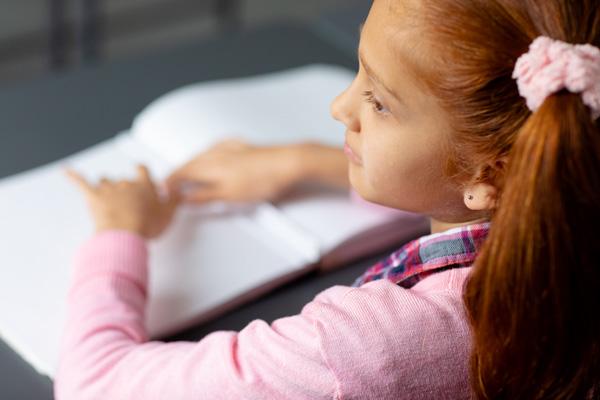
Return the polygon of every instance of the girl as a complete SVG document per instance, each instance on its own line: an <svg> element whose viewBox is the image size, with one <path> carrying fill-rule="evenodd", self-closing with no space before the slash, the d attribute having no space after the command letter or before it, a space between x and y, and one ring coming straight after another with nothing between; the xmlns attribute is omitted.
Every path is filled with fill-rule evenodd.
<svg viewBox="0 0 600 400"><path fill-rule="evenodd" d="M354 287L336 286L321 293L298 314L268 324L256 319L240 332L216 332L195 343L149 343L144 326L148 257L145 239L156 237L166 228L181 197L175 189L169 201L162 201L144 167L137 181L91 185L74 172L69 173L86 194L99 231L78 252L60 366L55 383L56 399L459 399L464 398L547 399L599 398L600 394L600 329L598 320L600 277L600 240L594 231L600 222L600 144L600 10L596 0L375 0L363 29L359 49L359 71L352 85L333 102L332 114L346 126L347 173L352 187L365 199L387 206L429 214L432 234L408 244L358 277ZM175 173L168 183L173 189L184 180L206 180L207 165L232 158L248 166L248 175L275 170L274 162L312 157L340 165L317 146L271 149L259 149L230 143L207 159L205 154ZM273 187L257 196L271 196L292 181L309 177L340 182L340 175L315 166L304 172L297 161L288 161ZM236 184L254 188L234 173L235 185L224 174L212 186L228 189L212 197L235 198ZM261 165L253 170L251 159L260 152Z"/></svg>

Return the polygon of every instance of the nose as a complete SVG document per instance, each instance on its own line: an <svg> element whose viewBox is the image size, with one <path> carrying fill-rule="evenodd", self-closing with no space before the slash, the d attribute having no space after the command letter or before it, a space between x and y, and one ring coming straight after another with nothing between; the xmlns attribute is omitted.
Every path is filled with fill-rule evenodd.
<svg viewBox="0 0 600 400"><path fill-rule="evenodd" d="M353 82L353 84L343 92L335 98L331 105L330 110L332 117L345 125L348 129L356 132L360 131L359 114L359 109L360 105L355 98L356 96L354 88L356 82Z"/></svg>

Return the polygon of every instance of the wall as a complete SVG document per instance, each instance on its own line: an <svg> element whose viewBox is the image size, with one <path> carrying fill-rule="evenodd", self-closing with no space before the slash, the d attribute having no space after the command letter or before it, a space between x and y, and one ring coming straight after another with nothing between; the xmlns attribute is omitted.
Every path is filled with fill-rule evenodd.
<svg viewBox="0 0 600 400"><path fill-rule="evenodd" d="M206 0L97 0L102 7L104 16L103 33L104 41L101 48L102 61L128 56L135 53L150 51L182 41L194 40L218 33L222 27L215 15L213 2ZM49 52L49 5L51 0L2 0L0 7L0 85L37 77L51 72ZM250 29L258 25L284 19L292 19L309 23L317 19L324 13L331 13L348 4L348 0L239 0L239 20L241 29ZM78 19L80 20L82 0L67 0L68 41L66 43L68 68L76 68L82 64L82 55L76 51Z"/></svg>

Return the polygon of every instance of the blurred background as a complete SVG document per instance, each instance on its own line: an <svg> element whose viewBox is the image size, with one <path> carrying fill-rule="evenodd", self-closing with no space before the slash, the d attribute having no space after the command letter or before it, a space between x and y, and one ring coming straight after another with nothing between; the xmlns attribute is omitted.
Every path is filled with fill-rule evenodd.
<svg viewBox="0 0 600 400"><path fill-rule="evenodd" d="M1 0L0 11L0 87L54 73L59 73L91 65L158 50L178 43L197 40L226 31L252 29L262 25L288 21L305 23L324 33L323 37L336 42L337 46L353 52L356 46L358 25L364 18L371 0Z"/></svg>

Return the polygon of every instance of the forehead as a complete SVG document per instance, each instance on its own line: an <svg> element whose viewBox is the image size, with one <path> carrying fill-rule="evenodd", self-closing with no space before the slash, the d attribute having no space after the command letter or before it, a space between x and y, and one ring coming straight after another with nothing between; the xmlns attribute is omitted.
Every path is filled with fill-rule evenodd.
<svg viewBox="0 0 600 400"><path fill-rule="evenodd" d="M385 44L388 50L398 57L406 59L418 52L417 48L420 41L420 37L423 32L419 27L419 8L415 0L374 0L371 9L362 30L367 30L367 34L376 36L378 40Z"/></svg>
<svg viewBox="0 0 600 400"><path fill-rule="evenodd" d="M421 44L417 22L416 8L409 5L407 1L397 0L375 0L368 16L361 30L361 38L359 48L360 55L378 77L390 86L407 85L407 80L417 80L420 70L417 60L422 57L420 48Z"/></svg>

